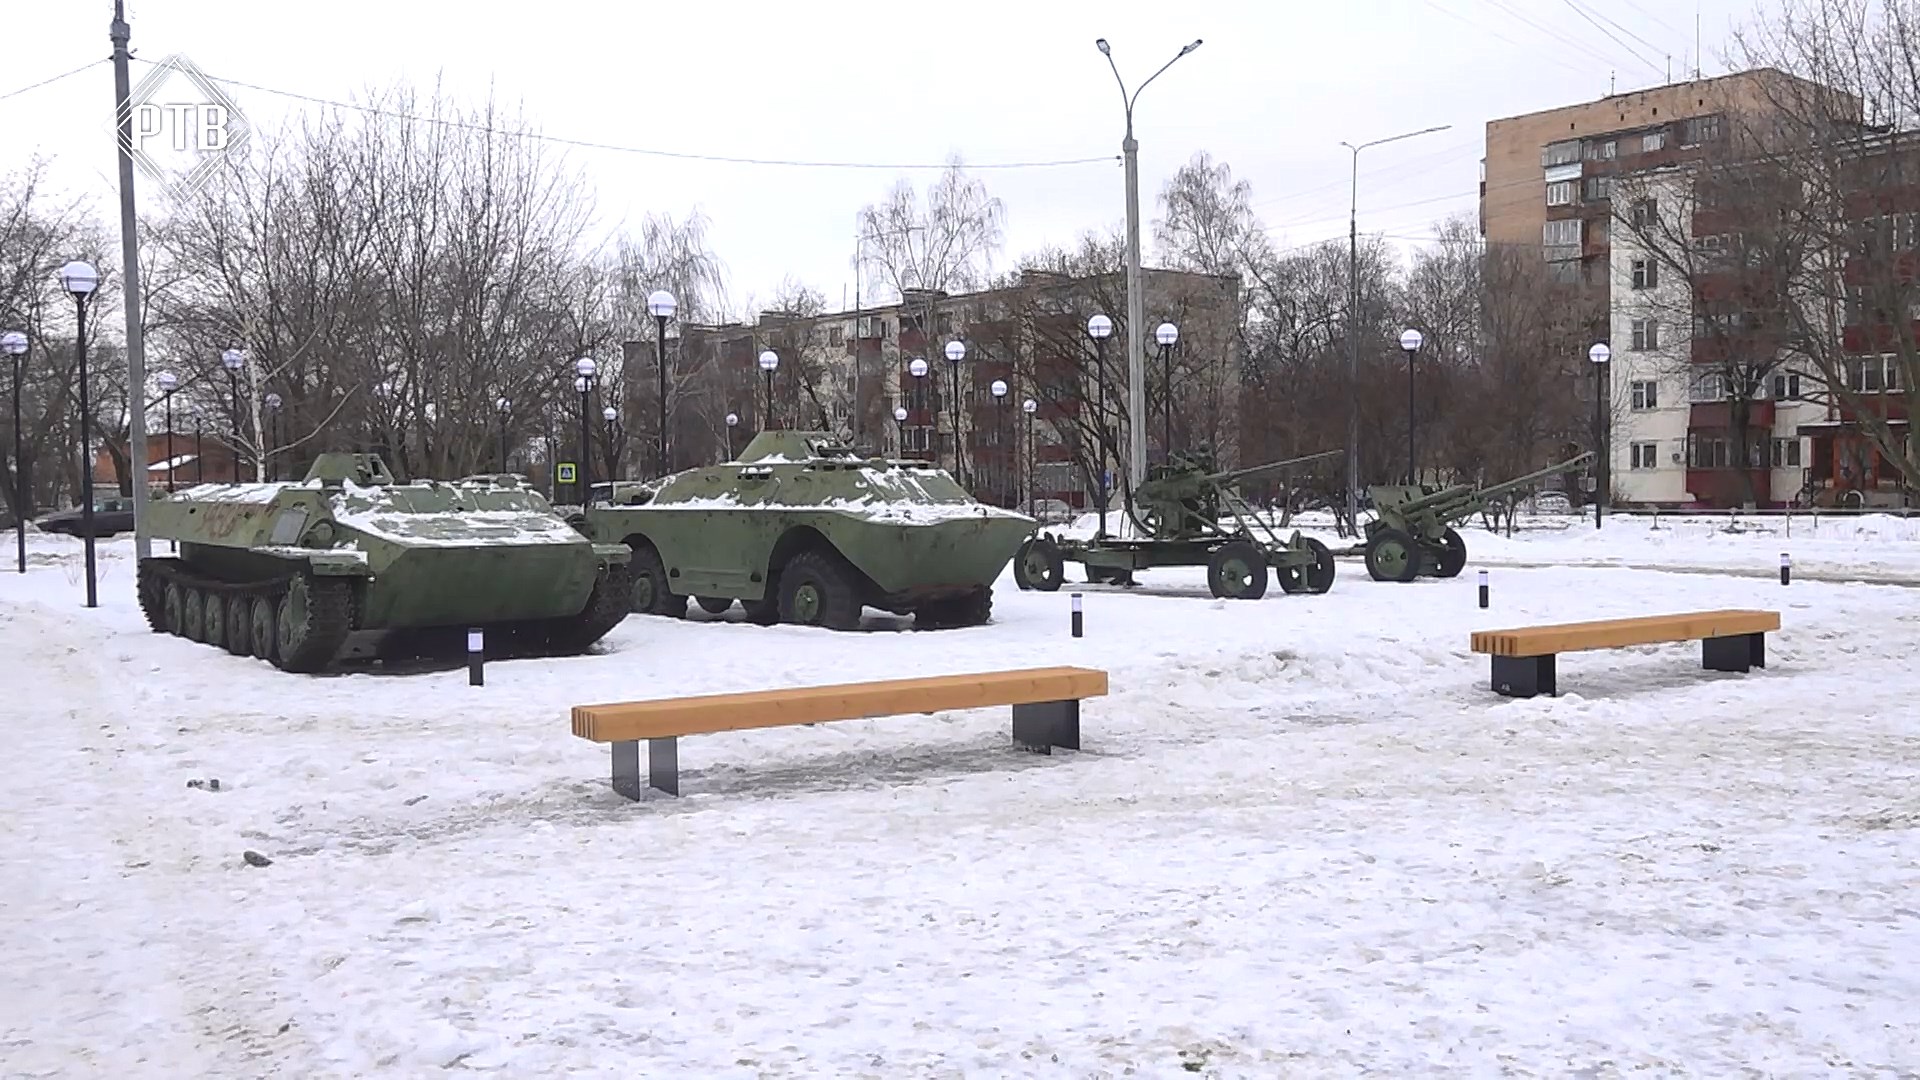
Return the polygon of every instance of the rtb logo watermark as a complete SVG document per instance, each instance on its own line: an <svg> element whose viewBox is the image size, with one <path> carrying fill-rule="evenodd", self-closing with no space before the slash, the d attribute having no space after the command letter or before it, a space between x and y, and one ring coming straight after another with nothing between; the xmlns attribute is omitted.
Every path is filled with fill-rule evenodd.
<svg viewBox="0 0 1920 1080"><path fill-rule="evenodd" d="M154 67L130 92L124 115L115 119L129 121L123 144L140 170L178 197L186 194L213 174L228 156L239 153L252 133L247 119L228 94L184 56L174 55Z"/></svg>

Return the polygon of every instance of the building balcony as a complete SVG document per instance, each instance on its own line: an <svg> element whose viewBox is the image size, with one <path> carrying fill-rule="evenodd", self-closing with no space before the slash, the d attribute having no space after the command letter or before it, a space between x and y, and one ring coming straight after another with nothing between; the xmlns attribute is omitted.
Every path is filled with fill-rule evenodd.
<svg viewBox="0 0 1920 1080"><path fill-rule="evenodd" d="M1726 432L1732 430L1732 401L1721 400L1713 402L1694 402L1690 404L1689 429L1695 431ZM1775 420L1776 404L1772 399L1760 399L1749 402L1749 428L1771 430Z"/></svg>
<svg viewBox="0 0 1920 1080"><path fill-rule="evenodd" d="M1732 508L1742 506L1750 496L1757 505L1766 506L1777 501L1771 489L1772 471L1764 468L1689 468L1686 472L1687 489L1697 503L1714 508ZM1747 483L1751 485L1751 497L1742 479L1744 474Z"/></svg>

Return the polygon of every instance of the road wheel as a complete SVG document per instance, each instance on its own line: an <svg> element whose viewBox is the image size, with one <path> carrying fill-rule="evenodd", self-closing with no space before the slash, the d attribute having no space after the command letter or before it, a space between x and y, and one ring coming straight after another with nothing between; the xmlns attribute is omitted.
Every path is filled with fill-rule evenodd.
<svg viewBox="0 0 1920 1080"><path fill-rule="evenodd" d="M224 649L227 640L226 597L210 592L204 594L202 604L203 609L202 616L203 641L207 644Z"/></svg>
<svg viewBox="0 0 1920 1080"><path fill-rule="evenodd" d="M350 594L344 583L317 581L304 572L289 579L276 616L278 665L284 670L297 673L313 673L321 671L331 662L350 629Z"/></svg>
<svg viewBox="0 0 1920 1080"><path fill-rule="evenodd" d="M271 662L277 662L277 599L270 596L257 596L250 601L250 624L249 652L253 657Z"/></svg>
<svg viewBox="0 0 1920 1080"><path fill-rule="evenodd" d="M1064 582L1064 559L1057 543L1045 535L1026 539L1017 551L1014 564L1016 584L1021 590L1057 591Z"/></svg>
<svg viewBox="0 0 1920 1080"><path fill-rule="evenodd" d="M1464 569L1467 559L1467 552L1464 540L1452 527L1445 531L1442 541L1441 550L1438 556L1436 569L1438 577L1451 578L1456 576Z"/></svg>
<svg viewBox="0 0 1920 1080"><path fill-rule="evenodd" d="M200 642L205 641L204 606L204 597L199 589L189 587L182 590L181 634L189 640Z"/></svg>
<svg viewBox="0 0 1920 1080"><path fill-rule="evenodd" d="M1208 582L1211 593L1215 598L1256 600L1264 596L1269 582L1267 561L1261 548L1249 541L1235 540L1221 545L1210 555L1208 565Z"/></svg>
<svg viewBox="0 0 1920 1080"><path fill-rule="evenodd" d="M631 547L633 557L630 566L630 593L633 613L675 617L685 617L687 597L674 595L668 586L668 574L660 553L649 543L642 542Z"/></svg>
<svg viewBox="0 0 1920 1080"><path fill-rule="evenodd" d="M164 622L167 633L174 636L184 636L183 629L184 602L186 589L179 582L169 582L165 587L163 603Z"/></svg>
<svg viewBox="0 0 1920 1080"><path fill-rule="evenodd" d="M698 596L694 599L702 610L710 614L717 615L725 614L733 608L734 601L730 598L724 597Z"/></svg>
<svg viewBox="0 0 1920 1080"><path fill-rule="evenodd" d="M853 570L837 554L811 549L798 555L787 563L780 574L779 609L781 621L800 625L821 626L838 630L850 630L858 628L862 606Z"/></svg>
<svg viewBox="0 0 1920 1080"><path fill-rule="evenodd" d="M224 644L229 653L238 656L248 656L252 646L252 600L242 594L227 598L226 605L227 612Z"/></svg>
<svg viewBox="0 0 1920 1080"><path fill-rule="evenodd" d="M1381 530L1369 539L1365 552L1365 560L1370 576L1376 581L1411 582L1419 575L1423 558L1421 549L1411 536L1399 530L1389 528Z"/></svg>

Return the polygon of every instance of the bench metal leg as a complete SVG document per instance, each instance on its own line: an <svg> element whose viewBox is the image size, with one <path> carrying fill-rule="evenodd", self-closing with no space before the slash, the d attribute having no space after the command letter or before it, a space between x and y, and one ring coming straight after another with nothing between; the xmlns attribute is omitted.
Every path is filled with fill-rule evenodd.
<svg viewBox="0 0 1920 1080"><path fill-rule="evenodd" d="M1054 747L1073 750L1080 750L1080 703L1078 699L1013 705L1013 738L1018 746L1038 753L1050 754Z"/></svg>
<svg viewBox="0 0 1920 1080"><path fill-rule="evenodd" d="M1766 668L1764 632L1702 639L1702 663L1704 669L1723 672L1747 673L1754 667Z"/></svg>
<svg viewBox="0 0 1920 1080"><path fill-rule="evenodd" d="M1540 694L1557 696L1556 655L1550 654L1541 656L1513 657L1495 655L1491 656L1491 688L1505 697L1530 698Z"/></svg>
<svg viewBox="0 0 1920 1080"><path fill-rule="evenodd" d="M665 737L648 740L647 785L673 795L678 796L677 738ZM640 780L639 741L617 741L612 744L612 786L617 793L631 800L640 800L645 789Z"/></svg>

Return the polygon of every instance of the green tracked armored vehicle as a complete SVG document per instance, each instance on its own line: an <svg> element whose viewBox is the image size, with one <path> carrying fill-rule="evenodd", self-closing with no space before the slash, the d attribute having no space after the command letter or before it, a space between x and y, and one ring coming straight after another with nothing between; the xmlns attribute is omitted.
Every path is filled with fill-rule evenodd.
<svg viewBox="0 0 1920 1080"><path fill-rule="evenodd" d="M949 628L983 624L991 616L992 584L1036 523L1025 515L979 503L942 470L927 462L862 458L829 433L776 431L759 434L734 462L684 471L586 510L583 528L597 543L623 543L633 550L632 597L635 612L683 618L690 598L715 615L741 601L749 620L854 629L865 606L914 616L916 628Z"/></svg>
<svg viewBox="0 0 1920 1080"><path fill-rule="evenodd" d="M323 454L302 482L197 486L148 504L148 518L155 541L177 541L178 555L143 558L138 569L138 597L151 629L270 661L286 671L313 673L346 659L413 657L460 650L465 629L483 629L488 656L563 655L583 652L620 622L630 610L627 548L594 544L565 522L539 493L511 476L480 476L456 482L397 483L376 455Z"/></svg>

